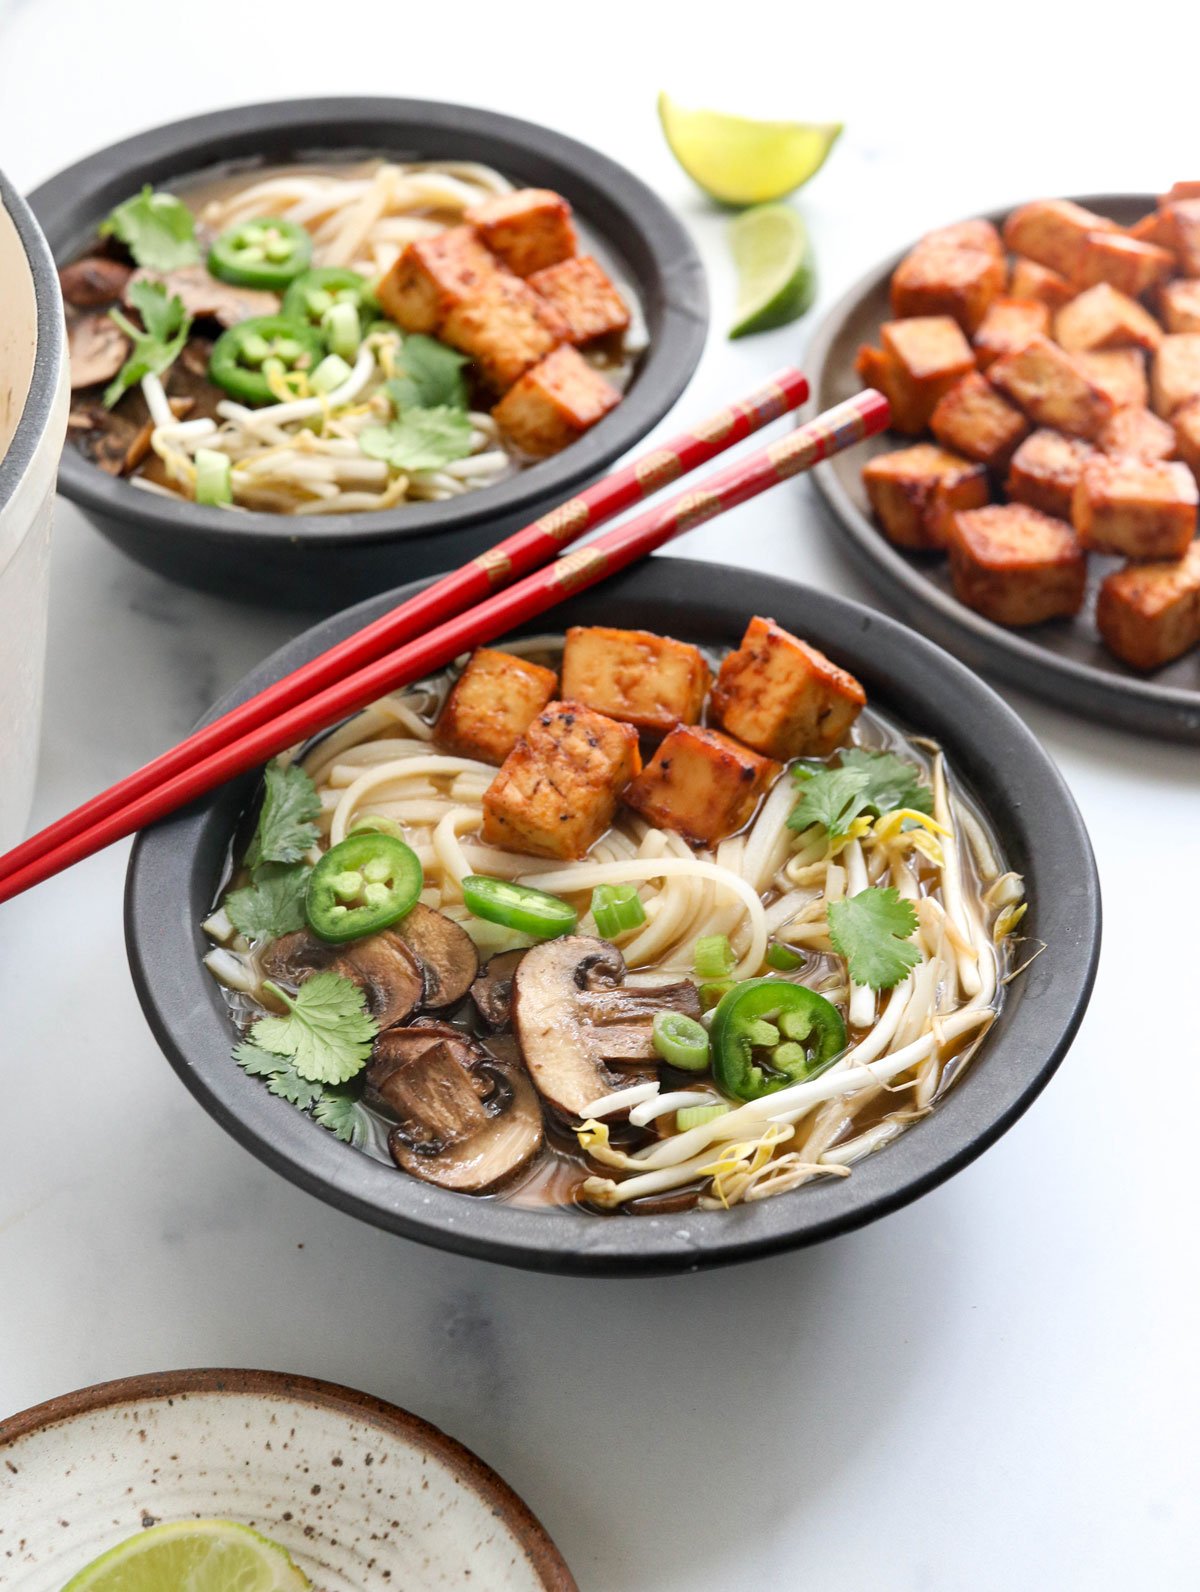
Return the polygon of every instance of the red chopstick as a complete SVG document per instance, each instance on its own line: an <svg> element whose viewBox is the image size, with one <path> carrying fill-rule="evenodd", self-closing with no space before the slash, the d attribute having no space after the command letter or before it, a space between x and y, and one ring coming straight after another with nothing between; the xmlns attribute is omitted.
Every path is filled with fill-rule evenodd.
<svg viewBox="0 0 1200 1592"><path fill-rule="evenodd" d="M377 620L159 756L0 857L0 881L16 873L234 741L392 650L413 636L438 625L555 557L562 548L802 404L810 389L802 372L788 366L744 398L620 469L428 587Z"/></svg>
<svg viewBox="0 0 1200 1592"><path fill-rule="evenodd" d="M681 534L881 430L890 417L886 398L869 388L793 431L790 435L709 476L704 483L638 515L584 547L556 561L283 712L1 880L0 903L11 898L136 829L163 818L217 786L335 724L385 694L448 664L458 654L502 635L573 594L615 574Z"/></svg>

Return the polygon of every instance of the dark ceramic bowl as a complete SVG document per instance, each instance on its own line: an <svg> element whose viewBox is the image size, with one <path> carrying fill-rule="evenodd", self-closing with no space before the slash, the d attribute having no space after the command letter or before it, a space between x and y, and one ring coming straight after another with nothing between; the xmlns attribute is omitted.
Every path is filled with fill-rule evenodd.
<svg viewBox="0 0 1200 1592"><path fill-rule="evenodd" d="M564 1209L540 1210L458 1196L417 1182L348 1147L242 1072L229 1058L234 1035L220 990L200 961L209 947L199 927L214 901L234 825L256 790L257 776L245 776L141 837L135 846L127 882L126 932L133 977L147 1018L168 1059L207 1109L260 1158L313 1193L381 1227L452 1250L542 1270L613 1275L696 1270L815 1242L868 1223L934 1187L990 1146L1030 1104L1065 1055L1089 999L1100 945L1100 895L1091 848L1079 813L1057 770L1020 720L987 686L934 645L877 612L776 577L708 563L656 558L565 604L551 623L614 623L658 629L709 646L737 645L750 614L765 613L817 645L861 679L873 704L945 746L954 767L989 815L1009 865L1025 876L1030 903L1028 932L1048 947L1012 986L979 1058L936 1110L893 1144L855 1166L853 1176L726 1212L600 1217ZM213 710L223 712L380 614L399 592L332 618L275 653Z"/></svg>
<svg viewBox="0 0 1200 1592"><path fill-rule="evenodd" d="M402 159L473 159L492 165L518 183L555 189L569 199L583 223L604 245L640 298L650 341L622 403L572 447L501 482L449 502L410 505L393 512L308 517L225 511L161 498L105 474L71 446L64 453L58 486L117 547L169 578L208 591L272 605L330 610L417 577L463 563L595 478L666 415L690 379L703 348L709 316L703 267L684 229L655 194L625 168L578 142L531 123L468 106L386 98L330 99L245 106L166 125L104 149L51 178L29 197L59 264L78 256L112 207L145 184L163 185L223 164L380 154Z"/></svg>

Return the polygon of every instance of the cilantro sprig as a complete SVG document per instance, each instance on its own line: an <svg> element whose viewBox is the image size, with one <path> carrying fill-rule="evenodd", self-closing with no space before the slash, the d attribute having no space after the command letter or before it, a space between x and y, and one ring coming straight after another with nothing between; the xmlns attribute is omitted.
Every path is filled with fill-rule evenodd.
<svg viewBox="0 0 1200 1592"><path fill-rule="evenodd" d="M235 929L252 941L275 939L304 928L306 922L305 901L311 869L306 863L262 863L253 871L251 884L228 893L224 902L226 912Z"/></svg>
<svg viewBox="0 0 1200 1592"><path fill-rule="evenodd" d="M320 798L312 779L296 764L283 765L276 759L266 767L264 778L264 796L256 830L245 857L247 865L253 869L264 863L296 863L316 844L319 834L316 822L321 810Z"/></svg>
<svg viewBox="0 0 1200 1592"><path fill-rule="evenodd" d="M864 815L878 817L904 807L924 813L932 813L932 792L913 765L890 753L852 747L841 753L838 767L800 763L792 772L800 788L799 799L788 819L788 827L800 832L816 824L824 828L833 843L845 838L857 818Z"/></svg>
<svg viewBox="0 0 1200 1592"><path fill-rule="evenodd" d="M912 902L900 898L895 888L868 887L852 897L828 905L827 914L830 939L836 951L845 958L851 982L878 990L891 989L920 961L920 950L910 942L919 922Z"/></svg>
<svg viewBox="0 0 1200 1592"><path fill-rule="evenodd" d="M316 1084L345 1084L366 1066L379 1028L367 1010L364 993L358 985L337 972L327 971L312 975L302 983L294 996L268 980L263 987L284 1004L287 1015L262 1017L252 1026L250 1038L255 1045L271 1054L289 1059L300 1077Z"/></svg>
<svg viewBox="0 0 1200 1592"><path fill-rule="evenodd" d="M371 1137L370 1119L354 1085L327 1086L302 1077L293 1058L278 1055L251 1041L245 1041L234 1048L234 1058L249 1075L263 1079L270 1092L307 1112L342 1141L361 1148Z"/></svg>
<svg viewBox="0 0 1200 1592"><path fill-rule="evenodd" d="M443 405L437 407L405 409L392 421L366 427L359 435L359 448L368 457L383 460L399 471L408 472L435 470L470 454L472 446L472 428L467 414L459 409Z"/></svg>
<svg viewBox="0 0 1200 1592"><path fill-rule="evenodd" d="M169 193L156 191L146 184L140 193L116 207L98 229L100 236L115 235L129 250L138 266L162 273L199 263L200 251L195 235L195 223L192 214L181 201Z"/></svg>
<svg viewBox="0 0 1200 1592"><path fill-rule="evenodd" d="M128 389L150 374L161 375L173 364L185 345L193 323L178 295L169 296L162 283L140 280L131 283L128 290L129 300L140 316L144 326L137 327L118 309L109 310L109 316L132 343L131 354L104 393L103 404L111 409Z"/></svg>
<svg viewBox="0 0 1200 1592"><path fill-rule="evenodd" d="M414 332L404 337L398 356L398 375L386 383L386 390L397 415L414 408L431 409L446 407L459 410L467 409L467 392L463 370L468 361L466 356L433 338Z"/></svg>

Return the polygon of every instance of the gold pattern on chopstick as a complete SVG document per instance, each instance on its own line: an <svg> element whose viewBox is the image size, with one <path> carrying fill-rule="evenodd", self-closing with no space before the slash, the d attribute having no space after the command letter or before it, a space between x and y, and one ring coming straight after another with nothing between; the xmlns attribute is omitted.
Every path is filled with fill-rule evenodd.
<svg viewBox="0 0 1200 1592"><path fill-rule="evenodd" d="M571 592L603 573L608 566L608 558L604 550L594 547L585 547L558 559L553 567L552 579L565 592Z"/></svg>
<svg viewBox="0 0 1200 1592"><path fill-rule="evenodd" d="M787 412L789 405L787 394L778 383L771 382L764 385L749 403L741 406L750 414L763 423L778 417Z"/></svg>
<svg viewBox="0 0 1200 1592"><path fill-rule="evenodd" d="M536 522L535 528L560 545L568 541L587 527L590 517L588 505L579 498L574 498L547 513Z"/></svg>
<svg viewBox="0 0 1200 1592"><path fill-rule="evenodd" d="M492 586L496 586L512 572L512 562L509 556L498 549L492 549L476 557L474 563L484 574Z"/></svg>
<svg viewBox="0 0 1200 1592"><path fill-rule="evenodd" d="M818 459L824 456L835 433L819 418L803 425L788 437L769 446L767 455L779 479L785 479L807 468Z"/></svg>
<svg viewBox="0 0 1200 1592"><path fill-rule="evenodd" d="M729 407L694 427L694 436L699 440L706 443L714 443L722 441L728 437L734 428L737 416L734 410Z"/></svg>
<svg viewBox="0 0 1200 1592"><path fill-rule="evenodd" d="M688 530L708 520L721 512L725 506L723 500L716 494L710 491L698 490L681 496L672 515L672 520L679 532Z"/></svg>
<svg viewBox="0 0 1200 1592"><path fill-rule="evenodd" d="M676 454L664 449L651 454L635 465L635 477L644 492L651 493L679 478L683 470L682 462Z"/></svg>

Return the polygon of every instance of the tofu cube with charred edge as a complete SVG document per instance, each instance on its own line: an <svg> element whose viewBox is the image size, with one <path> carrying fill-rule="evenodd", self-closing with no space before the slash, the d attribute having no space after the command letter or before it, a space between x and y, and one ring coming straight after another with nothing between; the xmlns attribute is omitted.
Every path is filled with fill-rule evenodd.
<svg viewBox="0 0 1200 1592"><path fill-rule="evenodd" d="M1144 407L1120 407L1101 431L1098 442L1102 451L1110 455L1122 455L1147 461L1171 459L1176 454L1176 436L1172 426Z"/></svg>
<svg viewBox="0 0 1200 1592"><path fill-rule="evenodd" d="M948 550L954 590L961 602L1001 625L1021 627L1076 614L1083 603L1087 560L1071 525L1022 504L988 506L956 515L950 528Z"/></svg>
<svg viewBox="0 0 1200 1592"><path fill-rule="evenodd" d="M946 247L983 252L1002 260L1005 254L1004 245L1000 233L993 223L983 218L976 218L935 229L923 237L917 247L941 248Z"/></svg>
<svg viewBox="0 0 1200 1592"><path fill-rule="evenodd" d="M930 424L935 437L944 447L992 469L1001 469L1030 429L1029 423L1019 409L1011 404L978 372L972 371L960 379L939 401L932 414Z"/></svg>
<svg viewBox="0 0 1200 1592"><path fill-rule="evenodd" d="M570 203L558 193L539 189L520 189L487 200L467 211L463 219L476 229L484 244L518 277L526 277L559 263L576 254L577 242Z"/></svg>
<svg viewBox="0 0 1200 1592"><path fill-rule="evenodd" d="M1154 357L1151 381L1152 403L1156 412L1165 419L1171 419L1177 409L1200 396L1200 333L1165 335Z"/></svg>
<svg viewBox="0 0 1200 1592"><path fill-rule="evenodd" d="M1200 483L1200 399L1195 399L1178 409L1172 418L1172 428L1176 441L1176 451L1179 457L1191 470L1198 483Z"/></svg>
<svg viewBox="0 0 1200 1592"><path fill-rule="evenodd" d="M1009 296L1016 300L1035 300L1043 303L1052 311L1062 307L1075 295L1075 288L1063 275L1033 260L1019 257L1013 261L1008 290Z"/></svg>
<svg viewBox="0 0 1200 1592"><path fill-rule="evenodd" d="M1164 211L1158 210L1148 214L1125 228L1127 235L1136 241L1155 244L1173 254L1173 237L1167 216Z"/></svg>
<svg viewBox="0 0 1200 1592"><path fill-rule="evenodd" d="M598 262L591 256L581 254L534 273L528 278L529 286L554 308L567 326L567 340L578 347L625 331L630 323L630 312L617 289Z"/></svg>
<svg viewBox="0 0 1200 1592"><path fill-rule="evenodd" d="M1145 408L1149 401L1149 390L1144 352L1136 348L1122 348L1073 355L1086 377L1110 397L1118 411L1123 408Z"/></svg>
<svg viewBox="0 0 1200 1592"><path fill-rule="evenodd" d="M1099 590L1096 611L1097 626L1104 641L1114 654L1137 669L1154 670L1186 653L1200 642L1200 541L1195 541L1179 561L1130 564L1106 577Z"/></svg>
<svg viewBox="0 0 1200 1592"><path fill-rule="evenodd" d="M993 300L1004 290L1006 271L1003 259L993 253L925 240L908 254L893 273L890 289L892 314L898 318L948 315L969 335L979 326Z"/></svg>
<svg viewBox="0 0 1200 1592"><path fill-rule="evenodd" d="M723 660L711 699L712 714L725 731L762 755L785 761L798 756L824 756L841 744L867 700L861 684L818 651L781 628L771 618L752 617L739 648Z"/></svg>
<svg viewBox="0 0 1200 1592"><path fill-rule="evenodd" d="M944 549L947 518L958 510L983 506L990 500L986 468L931 444L923 443L873 458L863 469L863 479L872 507L890 541L911 550Z"/></svg>
<svg viewBox="0 0 1200 1592"><path fill-rule="evenodd" d="M458 300L444 317L438 335L445 342L472 358L485 383L496 392L505 393L524 373L563 342L568 328L552 307L537 296L522 280L506 272L496 272Z"/></svg>
<svg viewBox="0 0 1200 1592"><path fill-rule="evenodd" d="M1200 279L1186 279L1182 278L1167 283L1161 290L1158 302L1163 321L1169 333L1200 333Z"/></svg>
<svg viewBox="0 0 1200 1592"><path fill-rule="evenodd" d="M460 755L496 765L502 764L535 717L557 693L557 678L554 671L503 651L481 647L473 654L449 694L437 720L434 735L438 744Z"/></svg>
<svg viewBox="0 0 1200 1592"><path fill-rule="evenodd" d="M1057 313L1055 321L1055 337L1062 347L1071 353L1126 347L1157 348L1163 337L1161 328L1151 315L1135 301L1104 282L1086 290Z"/></svg>
<svg viewBox="0 0 1200 1592"><path fill-rule="evenodd" d="M1168 205L1165 210L1170 241L1168 245L1176 256L1179 272L1186 277L1200 277L1200 196L1189 196L1178 200Z"/></svg>
<svg viewBox="0 0 1200 1592"><path fill-rule="evenodd" d="M465 298L478 292L482 285L496 275L499 269L495 257L482 245L472 228L460 225L408 244L374 290L383 312L406 331L430 334L437 332L449 311Z"/></svg>
<svg viewBox="0 0 1200 1592"><path fill-rule="evenodd" d="M1009 499L1036 509L1049 516L1069 521L1073 494L1085 461L1094 451L1087 443L1051 430L1039 429L1024 441L1012 458L1004 490Z"/></svg>
<svg viewBox="0 0 1200 1592"><path fill-rule="evenodd" d="M1085 463L1073 495L1072 522L1084 546L1097 551L1118 554L1134 560L1181 559L1196 534L1198 495L1196 481L1184 463L1146 462L1126 457L1113 457L1097 454Z"/></svg>
<svg viewBox="0 0 1200 1592"><path fill-rule="evenodd" d="M1068 200L1040 200L1020 206L1009 215L1003 226L1003 240L1013 253L1027 257L1071 279L1075 276L1089 236L1097 232L1121 230L1111 221Z"/></svg>
<svg viewBox="0 0 1200 1592"><path fill-rule="evenodd" d="M709 847L743 828L752 817L763 794L780 771L780 763L761 756L716 731L693 725L677 725L661 744L650 761L625 792L625 803L657 827L675 831L692 845Z"/></svg>
<svg viewBox="0 0 1200 1592"><path fill-rule="evenodd" d="M1089 234L1084 243L1073 280L1083 287L1105 282L1135 299L1171 275L1175 267L1174 254L1152 242L1136 239L1117 232L1098 231Z"/></svg>
<svg viewBox="0 0 1200 1592"><path fill-rule="evenodd" d="M609 827L624 789L641 768L637 734L631 725L622 724L571 701L553 701L535 717L483 796L483 838L485 843L518 852L570 860L581 858Z"/></svg>
<svg viewBox="0 0 1200 1592"><path fill-rule="evenodd" d="M712 674L699 648L645 631L597 627L573 627L567 630L562 662L562 694L616 720L630 724L643 733L664 734L679 723L693 724L700 718Z"/></svg>
<svg viewBox="0 0 1200 1592"><path fill-rule="evenodd" d="M533 457L545 457L562 450L585 433L619 403L621 394L570 345L564 345L533 366L515 383L492 412L497 423L519 450Z"/></svg>
<svg viewBox="0 0 1200 1592"><path fill-rule="evenodd" d="M882 350L860 348L856 369L866 382L882 391L890 402L892 429L917 435L926 429L938 399L975 365L971 349L958 325L950 317L940 316L888 322L881 328Z"/></svg>
<svg viewBox="0 0 1200 1592"><path fill-rule="evenodd" d="M1004 297L994 301L976 331L973 340L978 366L984 370L995 358L1018 349L1036 335L1050 332L1050 307L1044 302L1035 298Z"/></svg>
<svg viewBox="0 0 1200 1592"><path fill-rule="evenodd" d="M1115 407L1110 397L1089 380L1068 354L1044 336L1037 336L1019 350L996 360L988 370L988 378L1026 413L1035 425L1050 427L1090 440L1097 435Z"/></svg>

